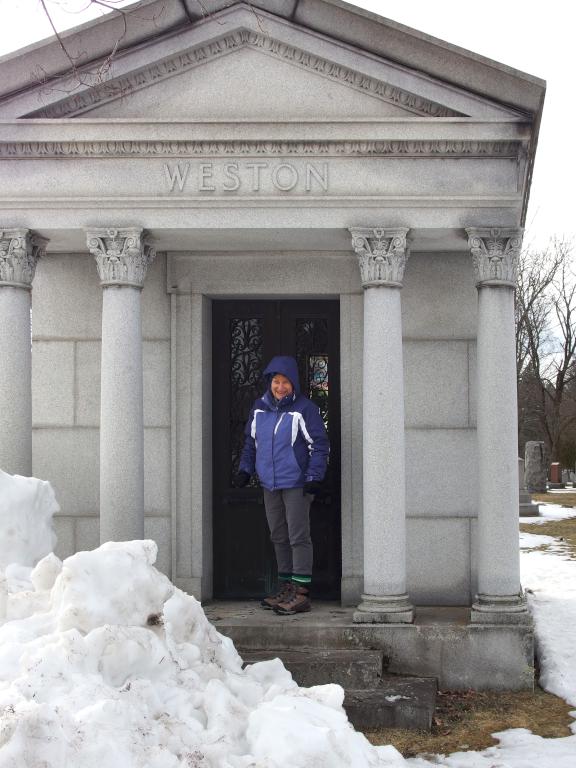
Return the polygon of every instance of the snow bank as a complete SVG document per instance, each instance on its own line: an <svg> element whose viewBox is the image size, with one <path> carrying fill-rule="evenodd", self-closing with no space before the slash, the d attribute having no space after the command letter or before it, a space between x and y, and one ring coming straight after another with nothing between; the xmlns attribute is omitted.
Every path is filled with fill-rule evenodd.
<svg viewBox="0 0 576 768"><path fill-rule="evenodd" d="M6 592L6 619L0 628L0 768L241 768L342 768L402 765L404 761L393 747L375 748L349 724L342 708L343 691L336 685L300 690L278 659L242 668L242 661L230 640L219 634L207 620L199 602L174 587L167 578L153 567L158 547L152 540L105 544L95 551L78 553L62 562L50 554L31 571L27 590L20 585Z"/></svg>
<svg viewBox="0 0 576 768"><path fill-rule="evenodd" d="M525 550L521 557L522 583L527 591L530 608L534 618L537 653L541 668L539 683L544 689L561 697L576 707L576 561L568 557L564 543L552 537L525 534L521 534L521 547L545 545L545 550Z"/></svg>
<svg viewBox="0 0 576 768"><path fill-rule="evenodd" d="M0 470L0 568L6 568L9 564L16 563L23 566L34 566L41 558L53 551L56 541L56 537L51 527L52 515L60 509L53 490L49 482L34 478L8 474Z"/></svg>

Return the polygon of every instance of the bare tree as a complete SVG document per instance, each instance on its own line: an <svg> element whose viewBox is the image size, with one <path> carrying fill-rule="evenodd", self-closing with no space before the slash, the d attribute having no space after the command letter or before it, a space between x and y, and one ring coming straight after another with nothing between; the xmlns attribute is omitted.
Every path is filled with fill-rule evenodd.
<svg viewBox="0 0 576 768"><path fill-rule="evenodd" d="M126 43L128 32L128 17L135 9L132 1L129 8L125 7L129 0L75 0L79 12L92 7L101 9L103 13L111 12L122 18L122 25L109 51L96 62L86 66L86 51L73 52L67 44L65 38L58 30L53 15L54 5L61 5L57 0L37 0L46 16L61 49L70 66L65 75L56 77L57 83L41 68L34 74L41 84L49 86L49 90L60 90L69 93L80 87L90 87L97 86L109 77L114 59ZM144 7L139 13L139 19L149 21L153 30L165 10L167 3L178 3L189 24L193 25L200 19L211 16L214 12L209 8L210 0L193 0L192 11L186 0L165 0L155 15L148 15L148 10ZM264 31L262 20L248 0L247 5L251 10L261 31Z"/></svg>
<svg viewBox="0 0 576 768"><path fill-rule="evenodd" d="M553 461L560 460L563 441L576 441L571 429L576 425L576 275L573 268L573 244L560 240L553 240L547 249L540 251L527 250L520 258L516 302L516 347L519 394L519 436L521 445L526 439L545 439Z"/></svg>

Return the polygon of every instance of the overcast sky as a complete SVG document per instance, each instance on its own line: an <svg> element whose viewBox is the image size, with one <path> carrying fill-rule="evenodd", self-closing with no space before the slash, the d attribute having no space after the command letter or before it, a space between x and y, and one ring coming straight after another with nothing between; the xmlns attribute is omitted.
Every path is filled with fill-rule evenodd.
<svg viewBox="0 0 576 768"><path fill-rule="evenodd" d="M486 0L471 3L465 0L356 0L356 5L534 75L546 80L548 85L527 222L527 239L541 245L551 236L566 236L576 239L576 196L573 191L576 167L574 152L569 146L576 124L576 106L573 94L574 64L574 6L569 0ZM0 0L0 56L51 35L52 31L41 6L40 0ZM59 29L72 27L98 15L102 11L87 0L45 0ZM202 0L204 7L210 8L210 0Z"/></svg>

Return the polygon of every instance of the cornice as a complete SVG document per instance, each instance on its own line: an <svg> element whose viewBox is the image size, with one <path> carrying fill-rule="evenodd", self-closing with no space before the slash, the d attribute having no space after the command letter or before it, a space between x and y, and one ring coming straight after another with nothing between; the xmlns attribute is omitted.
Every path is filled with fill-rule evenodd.
<svg viewBox="0 0 576 768"><path fill-rule="evenodd" d="M0 159L35 158L85 158L158 157L162 158L259 156L342 157L436 157L444 158L473 157L522 158L525 152L522 141L400 140L380 141L256 141L113 140L109 141L66 141L10 142L0 143Z"/></svg>
<svg viewBox="0 0 576 768"><path fill-rule="evenodd" d="M314 73L420 116L437 117L464 116L459 112L449 109L443 105L330 60L263 34L246 28L239 28L233 32L221 36L211 41L92 87L22 116L29 118L52 118L73 117L101 105L136 92L141 89L187 71L242 48L254 49L303 69Z"/></svg>

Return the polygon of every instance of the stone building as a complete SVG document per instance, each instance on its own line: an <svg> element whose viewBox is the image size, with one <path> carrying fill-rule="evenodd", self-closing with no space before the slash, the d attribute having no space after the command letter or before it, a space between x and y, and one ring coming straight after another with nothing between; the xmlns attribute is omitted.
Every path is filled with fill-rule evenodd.
<svg viewBox="0 0 576 768"><path fill-rule="evenodd" d="M153 537L159 545L159 566L180 586L203 598L242 598L261 593L274 577L258 487L232 488L242 429L265 359L279 352L296 354L305 388L321 406L333 442L329 475L313 512L317 594L356 606L355 623L412 624L415 606L471 606L470 625L494 628L516 661L506 679L519 686L532 635L519 580L517 528L518 500L513 290L545 87L543 81L337 0L213 0L204 16L196 4L147 0L132 7L126 22L112 14L65 34L65 46L80 61L75 73L53 38L0 60L0 466L7 471L51 480L62 508L56 522L61 557L110 539Z"/></svg>

